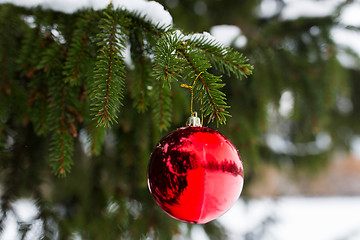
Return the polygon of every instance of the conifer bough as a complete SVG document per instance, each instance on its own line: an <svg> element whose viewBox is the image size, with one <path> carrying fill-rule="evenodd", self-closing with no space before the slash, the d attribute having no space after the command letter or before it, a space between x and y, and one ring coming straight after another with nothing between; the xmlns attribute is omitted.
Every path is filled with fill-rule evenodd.
<svg viewBox="0 0 360 240"><path fill-rule="evenodd" d="M121 116L121 108L124 97L131 97L136 108L143 114L151 114L156 128L163 130L170 126L172 115L172 85L192 84L195 78L199 76L193 87L195 101L201 106L204 117L222 124L226 122L226 117L230 116L225 94L220 89L225 85L219 76L209 70L213 67L219 72L241 78L251 74L253 68L242 54L230 48L225 47L217 41L202 34L185 35L171 26L154 24L139 13L117 8L111 4L105 9L96 11L92 10L83 10L68 14L37 8L27 9L5 4L0 6L0 24L1 32L9 33L0 40L0 54L2 65L0 97L4 103L16 95L28 100L28 109L20 114L15 112L16 107L12 104L1 106L1 118L3 122L16 117L20 123L27 119L33 124L36 134L50 137L50 158L51 166L55 174L63 176L70 172L73 163L72 156L74 149L74 138L78 137L80 130L84 130L90 141L90 150L92 154L98 154L104 141L105 128L115 124ZM124 55L130 51L131 58Z"/></svg>

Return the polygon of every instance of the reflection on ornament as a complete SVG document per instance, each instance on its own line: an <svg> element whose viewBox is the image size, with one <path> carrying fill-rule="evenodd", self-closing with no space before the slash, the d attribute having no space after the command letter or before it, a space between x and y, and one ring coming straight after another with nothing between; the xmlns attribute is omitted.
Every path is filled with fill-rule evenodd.
<svg viewBox="0 0 360 240"><path fill-rule="evenodd" d="M238 198L241 192L243 185L243 164L236 149L228 139L218 132L206 127L190 126L178 129L171 133L160 141L153 152L150 159L148 170L148 184L150 191L158 205L169 215L174 218L185 222L203 224L215 219L227 211Z"/></svg>

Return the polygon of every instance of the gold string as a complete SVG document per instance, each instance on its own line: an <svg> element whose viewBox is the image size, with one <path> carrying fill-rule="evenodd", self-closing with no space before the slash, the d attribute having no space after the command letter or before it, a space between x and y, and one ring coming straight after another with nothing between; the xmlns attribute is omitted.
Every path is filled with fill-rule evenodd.
<svg viewBox="0 0 360 240"><path fill-rule="evenodd" d="M200 93L201 97L200 103L201 105L201 124L203 127L203 114L202 101L202 92Z"/></svg>
<svg viewBox="0 0 360 240"><path fill-rule="evenodd" d="M191 116L194 116L193 107L193 97L194 99L193 89L196 82L196 81L203 72L200 72L195 79L192 85L190 86L186 84L181 84L181 87L184 87L190 89L191 93ZM202 115L202 123L203 121L203 113ZM201 106L202 104L202 97L201 99Z"/></svg>

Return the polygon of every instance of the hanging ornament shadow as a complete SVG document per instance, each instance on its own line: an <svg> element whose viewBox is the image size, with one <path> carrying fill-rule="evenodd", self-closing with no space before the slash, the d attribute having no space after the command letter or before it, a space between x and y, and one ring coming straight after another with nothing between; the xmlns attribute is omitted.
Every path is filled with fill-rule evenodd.
<svg viewBox="0 0 360 240"><path fill-rule="evenodd" d="M181 221L191 223L204 224L217 218L230 209L233 204L239 197L242 190L244 179L243 165L237 150L229 140L216 130L201 126L200 121L195 112L188 120L189 126L180 128L174 131L160 141L155 148L150 158L148 169L148 187L156 203L170 216Z"/></svg>

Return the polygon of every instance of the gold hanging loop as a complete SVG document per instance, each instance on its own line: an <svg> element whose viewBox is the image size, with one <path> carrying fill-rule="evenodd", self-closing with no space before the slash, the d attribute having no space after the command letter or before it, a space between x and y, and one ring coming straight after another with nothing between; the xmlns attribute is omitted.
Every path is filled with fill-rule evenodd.
<svg viewBox="0 0 360 240"><path fill-rule="evenodd" d="M194 116L193 105L194 94L193 92L194 86L196 82L196 81L203 72L200 72L195 79L192 85L190 86L186 84L181 84L181 87L184 87L190 89L191 93L191 104L190 109L191 107L190 111L191 109L191 116ZM203 121L203 112L202 114L202 120L201 125ZM201 105L202 103L202 97L201 99Z"/></svg>

